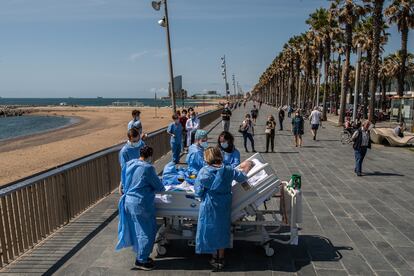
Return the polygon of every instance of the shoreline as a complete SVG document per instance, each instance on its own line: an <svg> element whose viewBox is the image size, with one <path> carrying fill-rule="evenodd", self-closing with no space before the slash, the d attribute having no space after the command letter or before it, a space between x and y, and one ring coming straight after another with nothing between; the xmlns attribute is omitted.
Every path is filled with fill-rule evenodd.
<svg viewBox="0 0 414 276"><path fill-rule="evenodd" d="M135 107L63 107L43 107L34 108L32 113L24 116L42 115L47 116L62 116L72 118L72 123L42 132L12 138L0 141L0 186L4 185L49 169L121 143L125 143L128 123L131 119L131 112ZM167 126L171 121L171 109L167 107L158 107L155 115L155 107L137 108L142 111L141 118L145 134ZM206 111L215 109L217 105L205 106ZM204 107L196 107L196 112L203 113Z"/></svg>

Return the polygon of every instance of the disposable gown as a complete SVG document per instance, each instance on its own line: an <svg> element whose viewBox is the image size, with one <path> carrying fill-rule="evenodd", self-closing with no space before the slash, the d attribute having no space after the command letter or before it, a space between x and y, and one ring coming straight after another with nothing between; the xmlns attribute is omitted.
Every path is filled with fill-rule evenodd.
<svg viewBox="0 0 414 276"><path fill-rule="evenodd" d="M137 158L128 162L124 168L126 179L123 183L123 189L124 193L121 197L119 203L119 214L118 237L118 242L116 246L116 250L128 247L132 247L133 251L137 254L137 259L141 262L146 262L152 251L157 230L154 200L156 192L164 191L164 187L157 175L154 167L150 164Z"/></svg>
<svg viewBox="0 0 414 276"><path fill-rule="evenodd" d="M204 154L204 149L196 144L194 144L189 147L188 152L186 159L186 163L188 164L188 169L189 173L198 174L198 172L202 167L206 165L203 154Z"/></svg>
<svg viewBox="0 0 414 276"><path fill-rule="evenodd" d="M173 162L178 163L179 163L180 156L182 144L182 125L180 124L171 123L167 128L167 132L171 134L174 134L174 137L172 136L171 135L170 142L172 153L172 158Z"/></svg>
<svg viewBox="0 0 414 276"><path fill-rule="evenodd" d="M215 253L219 249L228 248L230 245L230 237L232 196L231 191L232 181L242 182L247 180L247 176L243 173L227 165L223 165L220 167L206 166L201 169L197 177L195 184L195 195L201 198L202 201L200 205L196 239L196 253Z"/></svg>
<svg viewBox="0 0 414 276"><path fill-rule="evenodd" d="M235 147L231 153L222 150L223 158L223 162L225 165L229 165L233 168L237 167L240 163L240 153Z"/></svg>
<svg viewBox="0 0 414 276"><path fill-rule="evenodd" d="M122 168L125 167L126 163L131 160L134 159L138 159L140 155L140 149L145 146L145 141L144 143L141 139L136 146L134 146L128 141L119 152L119 161L121 168L121 182L124 182L124 178L125 176L122 172Z"/></svg>

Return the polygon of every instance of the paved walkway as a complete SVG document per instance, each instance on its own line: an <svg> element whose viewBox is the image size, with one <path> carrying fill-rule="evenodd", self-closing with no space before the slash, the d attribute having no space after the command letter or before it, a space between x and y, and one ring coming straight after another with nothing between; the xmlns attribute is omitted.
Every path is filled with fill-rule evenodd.
<svg viewBox="0 0 414 276"><path fill-rule="evenodd" d="M298 246L288 246L274 243L275 255L270 258L265 256L262 248L246 242L235 243L235 247L227 252L229 264L225 271L245 275L386 275L414 275L414 153L406 148L396 148L376 146L367 154L363 169L365 176L356 177L353 172L354 161L352 146L339 143L339 130L328 121L320 131L319 140L313 142L307 124L304 139L304 148L293 147L292 137L289 131L278 131L276 135L276 153L262 153L282 179L288 179L292 173L300 173L302 177L302 186L304 198L304 221ZM118 221L116 217L76 253L68 255L55 267L57 275L126 275L147 274L133 269L134 255L128 249L118 253L114 251ZM207 256L196 256L193 249L180 242L173 242L165 257L157 259L157 270L152 275L184 274L189 275L210 274ZM264 123L268 114L277 114L273 108L263 106L260 112L256 129L256 150L265 151ZM231 130L236 136L236 145L241 151L243 160L249 155L243 151L242 140L237 129L244 115L250 108L234 110L231 123ZM221 129L220 123L210 134L209 143L214 144ZM289 122L285 119L285 129Z"/></svg>

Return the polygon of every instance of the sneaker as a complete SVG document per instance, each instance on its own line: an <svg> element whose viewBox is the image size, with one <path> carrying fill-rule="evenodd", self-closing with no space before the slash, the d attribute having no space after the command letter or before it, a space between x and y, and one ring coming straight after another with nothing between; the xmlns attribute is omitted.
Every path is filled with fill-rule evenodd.
<svg viewBox="0 0 414 276"><path fill-rule="evenodd" d="M356 173L357 176L362 176L362 173Z"/></svg>
<svg viewBox="0 0 414 276"><path fill-rule="evenodd" d="M222 270L224 267L224 259L222 259L212 258L209 263L216 269L214 270Z"/></svg>
<svg viewBox="0 0 414 276"><path fill-rule="evenodd" d="M143 263L144 262L139 262L137 259L135 262L135 266L139 269L147 271L153 270L155 267L154 261L153 260L149 258L147 262Z"/></svg>

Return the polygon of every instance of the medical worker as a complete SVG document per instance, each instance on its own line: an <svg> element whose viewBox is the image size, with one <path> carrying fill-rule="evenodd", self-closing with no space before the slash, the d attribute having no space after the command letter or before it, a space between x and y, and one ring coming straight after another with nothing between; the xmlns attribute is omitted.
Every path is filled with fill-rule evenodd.
<svg viewBox="0 0 414 276"><path fill-rule="evenodd" d="M154 200L156 192L164 191L164 187L158 177L154 167L151 165L153 152L152 148L148 146L144 146L140 151L140 158L129 161L124 168L126 177L123 187L124 192L119 202L119 218L117 250L131 246L136 255L135 267L144 270L152 270L154 267L154 261L149 257L152 252L157 230Z"/></svg>
<svg viewBox="0 0 414 276"><path fill-rule="evenodd" d="M195 134L195 143L193 144L189 147L186 159L186 163L188 164L188 170L190 174L194 174L197 175L199 170L205 165L204 159L203 155L204 151L208 146L207 139L208 141L207 132L208 131L202 130L197 130Z"/></svg>
<svg viewBox="0 0 414 276"><path fill-rule="evenodd" d="M175 114L171 116L174 122L170 123L170 124L167 129L167 133L171 136L170 138L170 142L172 153L172 161L177 164L179 162L182 145L182 126L179 120L179 116Z"/></svg>
<svg viewBox="0 0 414 276"><path fill-rule="evenodd" d="M233 135L229 132L228 131L224 131L219 135L218 140L218 146L222 152L223 158L223 163L226 165L230 165L234 168L238 166L240 163L240 153L236 148L234 144L234 139Z"/></svg>
<svg viewBox="0 0 414 276"><path fill-rule="evenodd" d="M135 128L132 128L127 131L128 140L127 142L120 151L119 154L119 161L121 168L121 182L119 188L119 192L121 195L122 191L122 183L125 179L124 178L124 174L122 174L122 169L126 164L129 161L133 159L138 159L140 154L140 149L145 146L145 143L141 138L139 131Z"/></svg>
<svg viewBox="0 0 414 276"><path fill-rule="evenodd" d="M132 115L132 119L128 124L128 130L132 128L134 128L138 129L139 133L142 134L142 124L140 118L140 114L142 113L138 110L133 110L131 114Z"/></svg>
<svg viewBox="0 0 414 276"><path fill-rule="evenodd" d="M232 181L243 182L247 180L247 176L242 172L234 169L230 166L224 165L220 149L216 147L208 147L204 153L204 158L207 165L200 170L195 182L195 195L201 199L196 237L196 253L201 254L206 253L214 255L210 264L217 269L222 269L224 266L224 249L231 246L230 236L231 234L231 215L232 195L231 191Z"/></svg>
<svg viewBox="0 0 414 276"><path fill-rule="evenodd" d="M187 145L189 146L194 143L195 139L195 134L198 129L199 129L200 125L200 120L197 118L196 113L197 112L191 111L190 116L190 118L186 121L187 139Z"/></svg>

